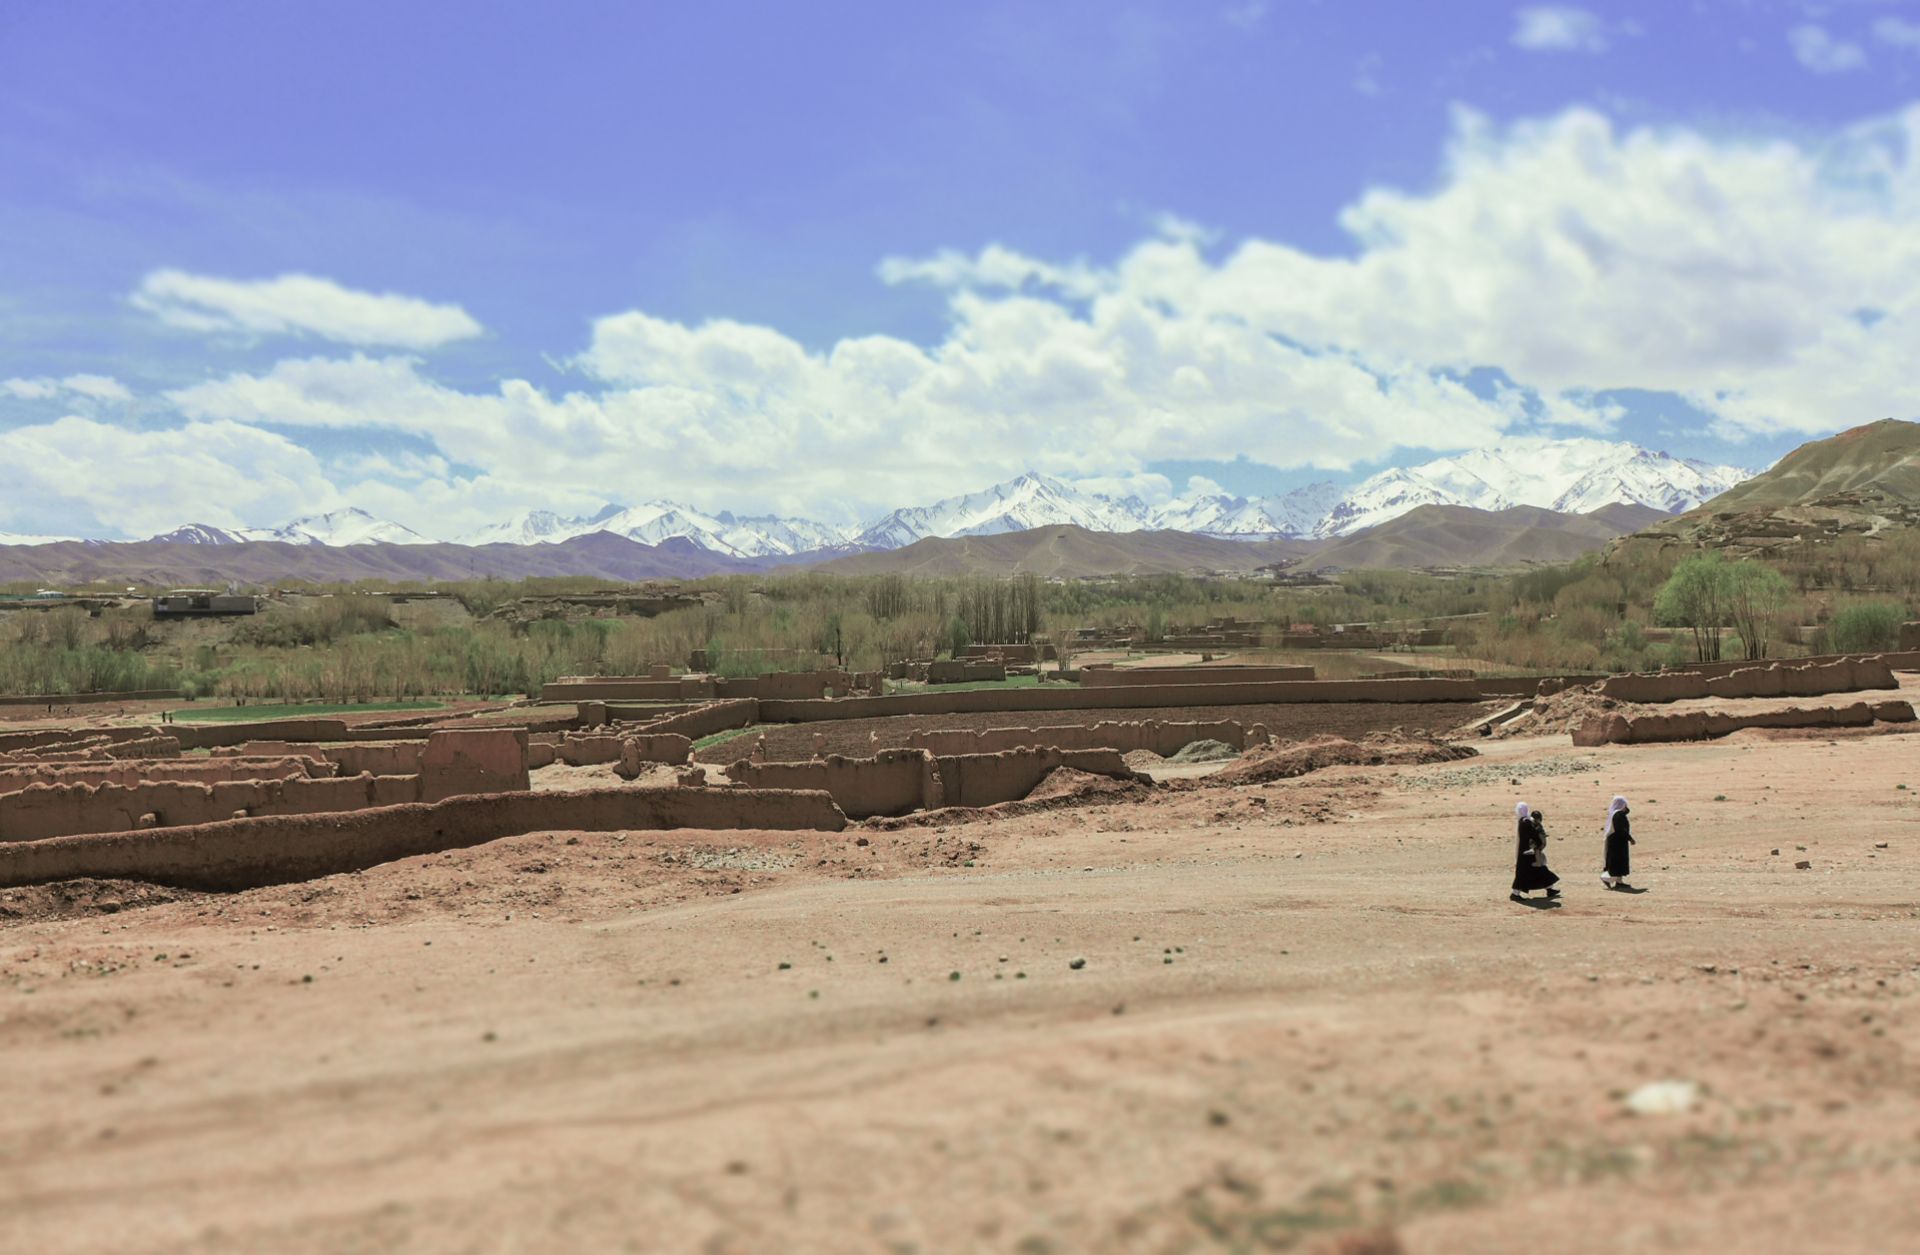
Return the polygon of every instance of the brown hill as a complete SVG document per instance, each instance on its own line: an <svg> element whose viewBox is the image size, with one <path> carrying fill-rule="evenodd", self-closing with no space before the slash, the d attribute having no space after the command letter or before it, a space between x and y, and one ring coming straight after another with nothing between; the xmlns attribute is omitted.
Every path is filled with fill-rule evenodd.
<svg viewBox="0 0 1920 1255"><path fill-rule="evenodd" d="M1567 561L1604 547L1611 540L1666 516L1652 507L1614 504L1587 514L1568 514L1526 505L1495 512L1449 505L1426 505L1369 529L1336 540L1315 552L1305 565L1315 569L1462 567L1496 567Z"/></svg>
<svg viewBox="0 0 1920 1255"><path fill-rule="evenodd" d="M1217 539L1178 531L1096 532L1074 525L1055 525L1029 530L982 536L927 538L897 550L874 552L830 560L811 568L824 573L846 575L894 573L936 576L1030 572L1044 577L1069 579L1114 575L1180 574L1252 571L1264 566L1302 557L1318 547L1316 542L1284 540L1249 542Z"/></svg>
<svg viewBox="0 0 1920 1255"><path fill-rule="evenodd" d="M1887 419L1800 446L1768 470L1687 513L1659 523L1629 541L1662 544L1680 543L1752 554L1773 554L1846 536L1877 536L1892 531L1920 528L1920 424Z"/></svg>

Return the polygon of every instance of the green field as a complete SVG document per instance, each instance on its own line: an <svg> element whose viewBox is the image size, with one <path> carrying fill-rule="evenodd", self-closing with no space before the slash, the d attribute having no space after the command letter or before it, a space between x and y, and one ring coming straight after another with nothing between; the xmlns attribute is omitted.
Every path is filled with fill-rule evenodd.
<svg viewBox="0 0 1920 1255"><path fill-rule="evenodd" d="M405 701L401 702L343 704L283 704L211 707L192 706L177 708L171 712L175 722L248 722L290 718L321 717L345 714L426 711L445 709L445 703L433 701Z"/></svg>

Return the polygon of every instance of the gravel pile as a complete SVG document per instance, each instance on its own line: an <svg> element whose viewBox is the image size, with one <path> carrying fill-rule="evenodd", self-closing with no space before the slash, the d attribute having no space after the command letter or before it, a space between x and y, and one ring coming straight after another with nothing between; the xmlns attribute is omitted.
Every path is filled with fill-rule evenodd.
<svg viewBox="0 0 1920 1255"><path fill-rule="evenodd" d="M1485 764L1402 777L1404 787L1417 789L1456 788L1513 781L1521 779L1598 773L1603 769L1599 760L1586 756L1569 756L1519 763Z"/></svg>

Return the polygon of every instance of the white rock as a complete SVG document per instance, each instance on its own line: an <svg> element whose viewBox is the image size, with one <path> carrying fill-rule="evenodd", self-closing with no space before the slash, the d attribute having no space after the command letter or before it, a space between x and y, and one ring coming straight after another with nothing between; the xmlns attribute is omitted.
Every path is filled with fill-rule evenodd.
<svg viewBox="0 0 1920 1255"><path fill-rule="evenodd" d="M1634 1090L1625 1100L1626 1108L1635 1115L1647 1116L1685 1114L1697 1104L1700 1088L1692 1081L1668 1080L1648 1083Z"/></svg>

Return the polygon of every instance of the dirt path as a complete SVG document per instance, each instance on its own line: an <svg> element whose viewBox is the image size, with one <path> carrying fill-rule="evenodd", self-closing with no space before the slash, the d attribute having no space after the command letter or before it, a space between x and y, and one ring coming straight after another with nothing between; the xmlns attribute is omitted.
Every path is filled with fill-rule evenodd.
<svg viewBox="0 0 1920 1255"><path fill-rule="evenodd" d="M1342 769L1270 787L1178 789L1141 803L949 826L811 834L544 834L303 885L0 929L0 1249L72 1250L1334 1251L1890 1250L1920 1226L1920 968L1920 773L1910 736L1774 741L1745 734L1714 744L1573 750L1562 740L1502 743L1497 758L1410 769ZM1515 795L1547 811L1568 905L1546 912L1506 901ZM1604 894L1591 874L1604 799L1619 790L1635 801L1639 896ZM1627 1096L1669 1079L1697 1086L1691 1111L1633 1115ZM9 891L0 910L32 911L31 891Z"/></svg>

